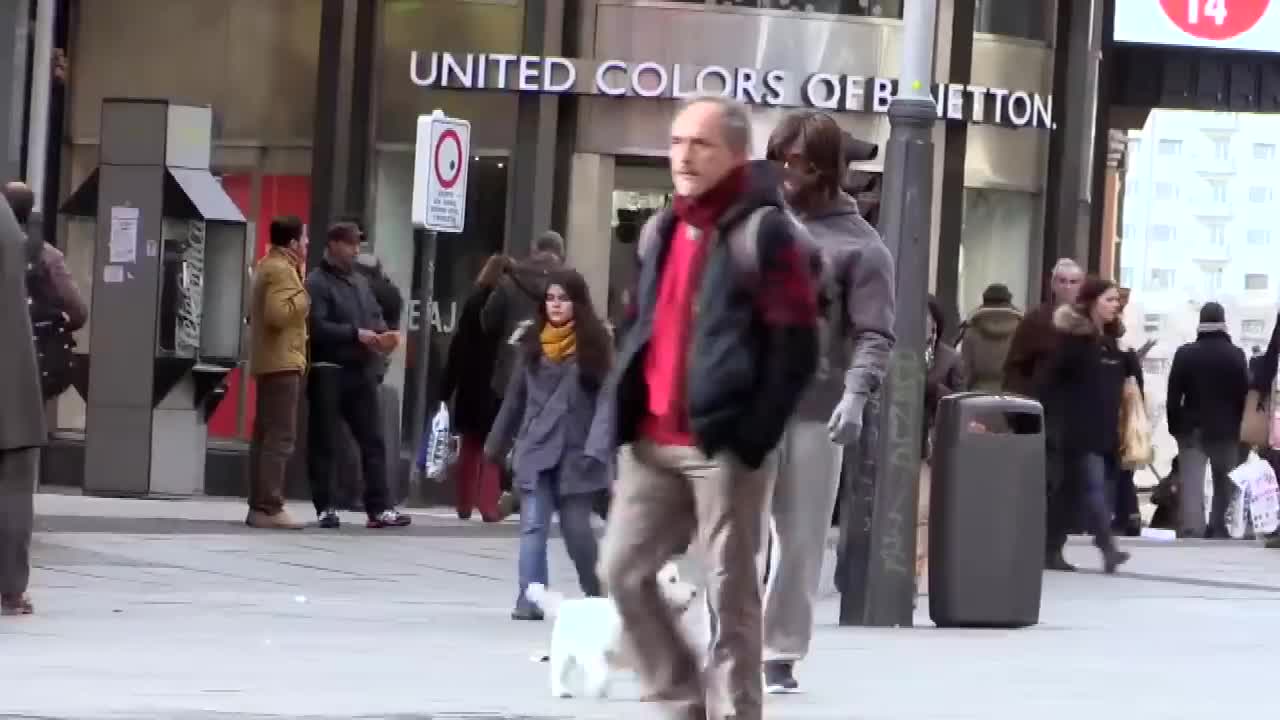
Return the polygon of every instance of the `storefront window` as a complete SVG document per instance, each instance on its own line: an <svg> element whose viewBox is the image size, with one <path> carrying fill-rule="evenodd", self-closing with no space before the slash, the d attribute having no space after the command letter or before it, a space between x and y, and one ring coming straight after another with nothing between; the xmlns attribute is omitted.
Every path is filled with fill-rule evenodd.
<svg viewBox="0 0 1280 720"><path fill-rule="evenodd" d="M976 0L975 15L975 31L1037 40L1046 40L1048 35L1048 20L1047 16L1049 0Z"/></svg>
<svg viewBox="0 0 1280 720"><path fill-rule="evenodd" d="M902 0L712 0L711 4L763 9L790 10L800 12L823 13L860 16L900 18L902 13ZM701 0L685 0L697 3Z"/></svg>
<svg viewBox="0 0 1280 720"><path fill-rule="evenodd" d="M1003 283L1009 288L1017 305L1024 306L1030 304L1031 250L1037 216L1038 196L1030 193L976 188L966 188L964 192L964 213L961 243L959 305L962 313L968 314L980 305L983 290L992 283Z"/></svg>

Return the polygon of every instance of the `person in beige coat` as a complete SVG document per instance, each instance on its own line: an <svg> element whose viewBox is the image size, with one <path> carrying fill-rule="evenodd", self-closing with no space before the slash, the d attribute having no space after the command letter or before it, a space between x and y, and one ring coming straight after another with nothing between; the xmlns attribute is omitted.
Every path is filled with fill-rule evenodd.
<svg viewBox="0 0 1280 720"><path fill-rule="evenodd" d="M250 369L257 386L255 419L251 450L250 510L246 521L249 526L264 529L302 529L302 524L291 517L284 507L285 470L295 448L298 409L303 375L307 367L309 297L302 280L305 257L306 238L301 220L292 216L273 220L270 229L271 246L254 270L250 316L251 345Z"/></svg>
<svg viewBox="0 0 1280 720"><path fill-rule="evenodd" d="M0 337L6 345L0 356L0 455L0 615L26 615L34 610L27 593L30 572L30 550L34 516L33 497L37 481L40 450L46 443L47 435L41 387L28 308L26 238L6 200L0 200Z"/></svg>

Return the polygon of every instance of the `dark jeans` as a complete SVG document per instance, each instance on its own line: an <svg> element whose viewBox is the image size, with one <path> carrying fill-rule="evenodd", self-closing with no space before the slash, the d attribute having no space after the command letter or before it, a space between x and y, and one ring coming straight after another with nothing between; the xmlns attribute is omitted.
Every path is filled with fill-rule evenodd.
<svg viewBox="0 0 1280 720"><path fill-rule="evenodd" d="M250 453L250 509L274 516L283 509L287 465L295 450L299 396L302 381L300 372L292 371L261 375L256 378L256 409Z"/></svg>
<svg viewBox="0 0 1280 720"><path fill-rule="evenodd" d="M318 513L334 507L334 472L336 447L340 437L339 422L345 421L358 445L363 479L363 507L370 518L389 508L387 488L386 457L376 379L371 374L334 367L312 367L308 381L309 421L308 436L309 443L308 470L313 503Z"/></svg>
<svg viewBox="0 0 1280 720"><path fill-rule="evenodd" d="M525 607L524 592L530 583L548 584L548 568L547 545L552 514L558 511L561 531L568 552L577 572L581 591L588 596L597 597L602 595L601 586L596 569L598 561L598 542L591 526L594 494L590 493L558 495L558 469L543 473L532 491L521 491L521 533L518 564L519 584L517 607Z"/></svg>
<svg viewBox="0 0 1280 720"><path fill-rule="evenodd" d="M1121 529L1127 529L1141 524L1140 511L1136 487L1134 481L1134 471L1121 468L1115 471L1114 514L1113 528Z"/></svg>
<svg viewBox="0 0 1280 720"><path fill-rule="evenodd" d="M1048 537L1048 550L1052 553L1061 552L1073 526L1083 510L1090 531L1094 536L1096 545L1105 551L1115 548L1112 527L1112 487L1109 481L1116 471L1114 458L1095 453L1067 453L1061 456L1063 475L1049 498Z"/></svg>

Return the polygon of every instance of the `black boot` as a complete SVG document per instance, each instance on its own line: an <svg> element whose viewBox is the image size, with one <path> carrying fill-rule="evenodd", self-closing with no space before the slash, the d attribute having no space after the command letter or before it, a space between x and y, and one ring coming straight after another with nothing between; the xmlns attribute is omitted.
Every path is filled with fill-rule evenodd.
<svg viewBox="0 0 1280 720"><path fill-rule="evenodd" d="M1049 551L1046 553L1045 566L1045 570L1064 572L1075 572L1077 568L1066 561L1062 549L1055 551Z"/></svg>
<svg viewBox="0 0 1280 720"><path fill-rule="evenodd" d="M1102 550L1104 562L1104 570L1106 574L1114 574L1120 566L1126 563L1131 557L1130 553L1111 547L1112 548Z"/></svg>

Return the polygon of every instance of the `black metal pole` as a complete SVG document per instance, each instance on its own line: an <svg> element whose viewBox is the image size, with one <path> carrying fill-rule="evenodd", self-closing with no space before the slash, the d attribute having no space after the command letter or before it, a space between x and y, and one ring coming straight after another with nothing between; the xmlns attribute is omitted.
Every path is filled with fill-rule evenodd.
<svg viewBox="0 0 1280 720"><path fill-rule="evenodd" d="M416 450L420 447L430 410L427 406L429 397L428 384L432 327L431 323L430 304L433 300L437 237L436 231L426 230L421 232L421 258L417 268L416 294L418 325L413 357L414 394L411 409L411 443ZM418 488L410 488L410 492L416 492Z"/></svg>
<svg viewBox="0 0 1280 720"><path fill-rule="evenodd" d="M926 322L931 224L933 157L932 132L938 110L930 95L936 0L915 0L905 5L903 73L889 111L891 133L886 152L881 231L895 261L896 342L884 384L869 416L871 442L863 442L860 476L851 489L854 500L862 498L863 508L845 515L852 525L842 529L844 560L840 621L842 625L911 626L914 611L916 523L924 412Z"/></svg>

